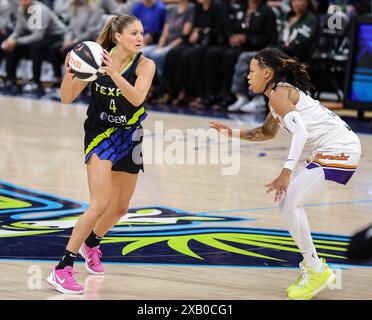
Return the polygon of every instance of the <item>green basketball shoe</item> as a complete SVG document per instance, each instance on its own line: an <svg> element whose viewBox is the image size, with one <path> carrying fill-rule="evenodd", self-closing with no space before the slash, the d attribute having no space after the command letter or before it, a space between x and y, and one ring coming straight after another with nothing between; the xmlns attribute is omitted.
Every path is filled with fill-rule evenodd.
<svg viewBox="0 0 372 320"><path fill-rule="evenodd" d="M304 265L305 264L300 263L300 267L303 271L302 276L297 279L289 288L288 294L288 298L292 300L308 300L312 298L321 291L335 283L336 278L334 273L330 267L326 264L324 259L322 259L323 267L323 271L317 272L313 269Z"/></svg>

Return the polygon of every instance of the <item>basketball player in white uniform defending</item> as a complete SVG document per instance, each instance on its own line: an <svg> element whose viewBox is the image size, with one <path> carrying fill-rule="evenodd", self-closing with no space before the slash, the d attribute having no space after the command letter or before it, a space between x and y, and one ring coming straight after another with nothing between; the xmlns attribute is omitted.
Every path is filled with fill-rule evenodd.
<svg viewBox="0 0 372 320"><path fill-rule="evenodd" d="M303 260L300 264L302 275L287 289L288 299L310 299L335 281L335 275L323 259L319 258L313 243L309 226L303 205L315 196L323 193L335 183L346 184L355 171L361 155L361 148L359 139L346 123L306 93L311 88L310 79L305 65L276 49L267 48L257 53L251 61L248 78L249 88L255 93L262 93L268 97L270 111L263 125L255 129L241 132L239 138L254 141L261 141L271 139L275 137L280 127L285 129L293 136L288 157L279 176L271 183L267 185L267 193L276 190L275 199L286 222L289 231L303 256ZM312 157L308 162L306 167L302 170L291 180L291 175L300 157L304 147L312 149ZM210 122L210 127L214 128L221 132L232 136L232 129L218 122Z"/></svg>

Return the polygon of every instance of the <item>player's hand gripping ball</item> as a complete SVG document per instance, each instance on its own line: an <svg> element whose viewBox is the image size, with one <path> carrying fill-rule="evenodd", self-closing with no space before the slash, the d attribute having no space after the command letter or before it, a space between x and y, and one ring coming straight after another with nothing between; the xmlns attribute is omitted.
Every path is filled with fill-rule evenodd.
<svg viewBox="0 0 372 320"><path fill-rule="evenodd" d="M71 68L71 72L78 78L83 81L92 81L96 80L100 76L102 76L105 72L102 68L102 59L103 49L98 43L91 41L83 41L85 42L78 43L71 51L69 59L69 64Z"/></svg>

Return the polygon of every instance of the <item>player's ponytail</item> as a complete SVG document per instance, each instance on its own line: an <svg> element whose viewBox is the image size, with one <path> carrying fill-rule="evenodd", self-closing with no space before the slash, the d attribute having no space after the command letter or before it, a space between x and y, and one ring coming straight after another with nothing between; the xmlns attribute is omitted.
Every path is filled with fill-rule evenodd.
<svg viewBox="0 0 372 320"><path fill-rule="evenodd" d="M264 92L272 85L273 91L279 82L286 82L298 88L302 91L307 92L313 89L313 88L310 82L310 77L307 71L308 66L304 63L302 63L296 58L288 56L278 49L272 48L267 48L258 52L253 58L253 59L257 60L260 67L270 67L274 72L273 78L267 83L265 87Z"/></svg>
<svg viewBox="0 0 372 320"><path fill-rule="evenodd" d="M102 46L103 48L107 48L111 47L115 43L114 40L112 29L112 27L113 23L116 18L116 16L112 16L114 17L111 17L104 27L97 39L96 42Z"/></svg>
<svg viewBox="0 0 372 320"><path fill-rule="evenodd" d="M104 48L110 48L116 44L115 33L122 33L123 29L127 27L130 24L136 21L139 21L139 19L132 15L125 14L117 16L112 16L106 24L98 37L96 41L99 44Z"/></svg>

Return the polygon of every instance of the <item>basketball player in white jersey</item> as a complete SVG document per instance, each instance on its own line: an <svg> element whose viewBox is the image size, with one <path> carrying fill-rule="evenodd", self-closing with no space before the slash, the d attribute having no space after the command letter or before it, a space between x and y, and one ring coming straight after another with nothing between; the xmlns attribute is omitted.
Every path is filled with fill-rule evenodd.
<svg viewBox="0 0 372 320"><path fill-rule="evenodd" d="M255 129L241 132L239 138L254 141L261 141L274 138L281 126L293 136L288 157L279 176L272 182L266 185L266 193L276 190L275 199L286 222L289 231L303 256L303 260L300 264L303 273L287 290L288 299L310 299L335 281L335 275L323 259L319 258L313 243L309 225L303 205L317 195L324 193L328 188L337 183L345 185L349 180L355 171L361 155L361 148L359 139L346 123L311 97L307 93L311 87L309 75L306 70L306 65L286 55L277 49L267 48L257 53L251 61L248 78L249 88L255 93L262 93L269 98L269 105L270 111L263 125ZM304 147L312 149L312 158L308 161L307 166L291 180L291 175L300 157ZM232 135L232 129L218 122L210 122L210 126L225 134Z"/></svg>

